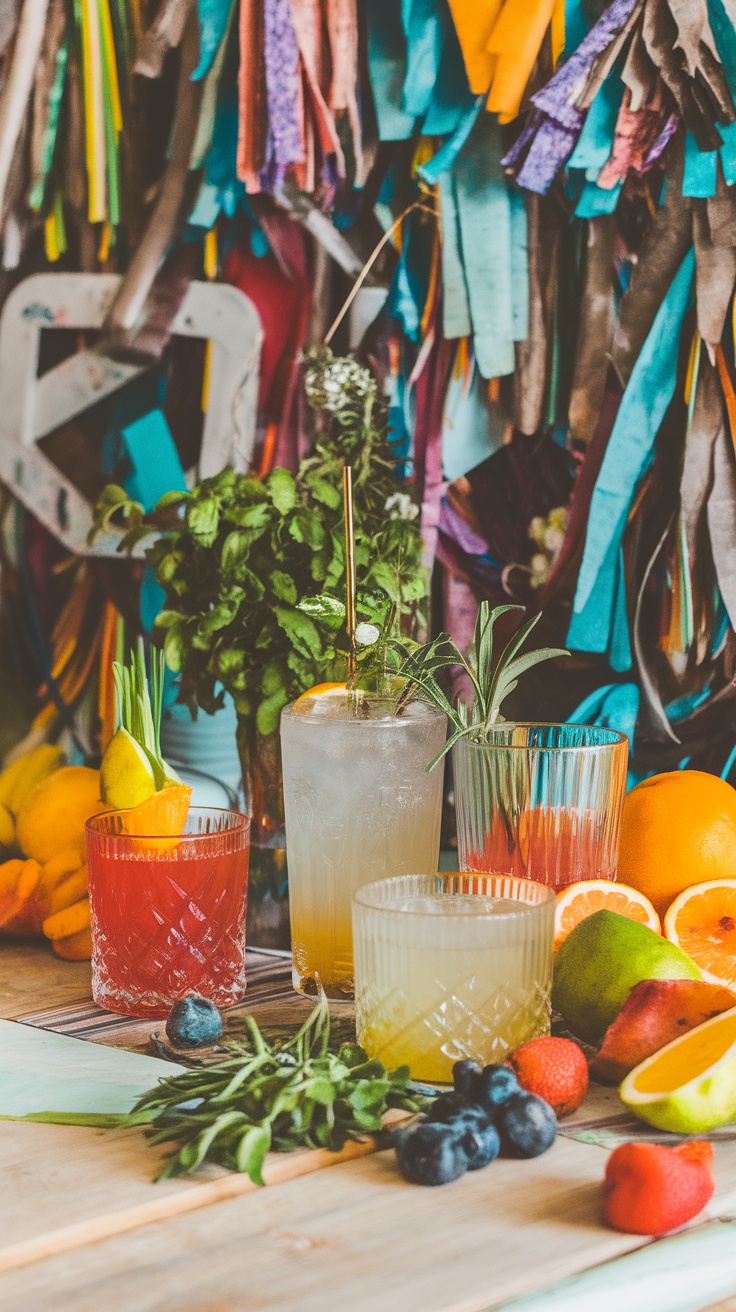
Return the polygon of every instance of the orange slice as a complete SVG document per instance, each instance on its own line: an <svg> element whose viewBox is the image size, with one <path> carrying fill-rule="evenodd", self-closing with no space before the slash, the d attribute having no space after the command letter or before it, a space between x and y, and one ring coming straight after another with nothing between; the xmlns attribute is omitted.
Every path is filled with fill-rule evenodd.
<svg viewBox="0 0 736 1312"><path fill-rule="evenodd" d="M705 980L730 987L736 986L736 879L724 879L696 884L685 890L673 901L665 915L664 932L666 938L687 953L700 969Z"/></svg>
<svg viewBox="0 0 736 1312"><path fill-rule="evenodd" d="M130 835L145 837L148 841L157 837L179 836L183 833L188 815L192 788L183 784L171 784L158 791L137 806L127 811L124 816L125 831ZM177 843L147 841L143 846L162 851L171 850Z"/></svg>
<svg viewBox="0 0 736 1312"><path fill-rule="evenodd" d="M314 686L301 694L293 703L292 710L301 713L311 713L313 702L326 698L345 698L347 694L346 684L342 683L332 683L326 682Z"/></svg>
<svg viewBox="0 0 736 1312"><path fill-rule="evenodd" d="M642 894L632 887L609 880L598 879L573 883L557 895L555 913L555 950L583 919L602 909L613 911L645 925L657 933L661 933L660 919L651 902Z"/></svg>

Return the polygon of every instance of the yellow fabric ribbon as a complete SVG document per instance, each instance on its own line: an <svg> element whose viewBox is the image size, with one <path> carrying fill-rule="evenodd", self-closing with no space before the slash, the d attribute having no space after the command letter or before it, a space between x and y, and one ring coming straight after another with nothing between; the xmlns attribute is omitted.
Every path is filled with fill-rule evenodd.
<svg viewBox="0 0 736 1312"><path fill-rule="evenodd" d="M471 91L477 95L489 92L487 109L498 114L501 122L509 122L518 114L527 82L550 23L553 60L556 65L565 46L565 0L504 0L448 0L461 50Z"/></svg>
<svg viewBox="0 0 736 1312"><path fill-rule="evenodd" d="M487 44L488 52L497 57L487 108L498 114L500 123L510 122L519 112L524 91L547 29L550 24L557 0L507 0L494 26Z"/></svg>
<svg viewBox="0 0 736 1312"><path fill-rule="evenodd" d="M491 85L496 59L488 50L488 42L501 8L502 0L448 0L462 53L470 88L473 94L478 95L486 93Z"/></svg>

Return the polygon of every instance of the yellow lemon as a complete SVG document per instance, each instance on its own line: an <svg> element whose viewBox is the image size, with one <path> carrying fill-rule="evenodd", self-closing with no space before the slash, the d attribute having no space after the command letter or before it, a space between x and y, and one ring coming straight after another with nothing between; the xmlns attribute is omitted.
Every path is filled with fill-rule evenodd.
<svg viewBox="0 0 736 1312"><path fill-rule="evenodd" d="M103 756L100 771L100 795L103 802L113 809L128 809L138 806L154 794L156 786L153 770L146 752L125 728L120 727L110 740Z"/></svg>

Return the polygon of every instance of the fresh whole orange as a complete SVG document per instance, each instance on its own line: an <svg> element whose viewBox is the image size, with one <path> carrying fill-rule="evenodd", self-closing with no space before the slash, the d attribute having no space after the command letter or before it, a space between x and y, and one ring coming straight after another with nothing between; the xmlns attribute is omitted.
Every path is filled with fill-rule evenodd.
<svg viewBox="0 0 736 1312"><path fill-rule="evenodd" d="M82 766L68 766L57 770L37 786L23 804L18 814L16 831L18 843L23 853L43 865L63 851L76 850L82 864L86 853L85 826L87 819L105 809L99 796L99 771Z"/></svg>
<svg viewBox="0 0 736 1312"><path fill-rule="evenodd" d="M649 898L662 919L673 900L685 889L697 883L734 877L736 870L736 789L717 776L694 770L680 770L654 776L637 785L626 797L623 810L618 871L618 879L638 890Z"/></svg>

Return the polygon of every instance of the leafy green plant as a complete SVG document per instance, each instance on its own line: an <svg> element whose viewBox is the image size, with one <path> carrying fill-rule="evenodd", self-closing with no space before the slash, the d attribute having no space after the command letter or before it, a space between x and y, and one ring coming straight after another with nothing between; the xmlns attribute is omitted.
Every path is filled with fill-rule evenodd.
<svg viewBox="0 0 736 1312"><path fill-rule="evenodd" d="M131 1113L130 1124L152 1121L146 1133L153 1144L174 1144L160 1178L189 1174L207 1160L247 1174L255 1183L263 1184L262 1169L267 1151L288 1151L301 1147L339 1151L347 1141L382 1130L382 1117L390 1106L418 1112L427 1100L408 1089L409 1067L402 1067L390 1073L356 1044L343 1044L338 1051L331 1050L329 1009L324 996L296 1036L283 1043L268 1044L251 1016L245 1017L248 1035L239 1054L163 1080L140 1099Z"/></svg>
<svg viewBox="0 0 736 1312"><path fill-rule="evenodd" d="M232 694L240 718L251 737L275 732L283 705L316 682L345 679L347 642L344 626L344 548L342 469L347 462L353 469L356 572L360 618L383 627L389 612L411 626L427 591L415 511L396 474L396 457L388 439L386 410L373 375L351 358L340 359L324 348L306 358L305 385L314 420L314 446L295 474L277 467L265 481L227 468L187 493L168 493L149 514L117 484L106 487L95 509L92 535L122 525L121 550L128 550L153 532L160 534L145 554L167 598L155 628L169 667L180 676L181 700L211 712L222 702L220 686Z"/></svg>

